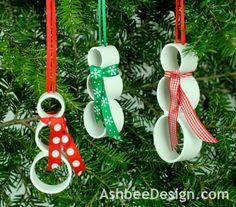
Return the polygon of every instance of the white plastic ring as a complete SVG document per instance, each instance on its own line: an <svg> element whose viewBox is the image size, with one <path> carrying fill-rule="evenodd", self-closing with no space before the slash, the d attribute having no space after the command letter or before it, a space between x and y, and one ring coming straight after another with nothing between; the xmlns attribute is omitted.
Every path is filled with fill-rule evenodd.
<svg viewBox="0 0 236 207"><path fill-rule="evenodd" d="M49 126L40 121L37 126L35 134L35 141L37 146L44 152L48 152L48 146L42 142L40 138L39 137L40 132L42 129L44 127Z"/></svg>
<svg viewBox="0 0 236 207"><path fill-rule="evenodd" d="M105 77L103 78L105 89L108 99L113 100L111 99L116 99L120 97L122 93L123 89L123 83L122 79L120 75L116 75L118 76L109 77ZM89 96L93 99L94 99L94 92L93 92L91 80L90 75L89 75L87 79L87 88Z"/></svg>
<svg viewBox="0 0 236 207"><path fill-rule="evenodd" d="M91 102L87 104L86 108L84 110L84 116L83 114L84 120L84 124L87 131L91 137L96 138L101 138L107 136L106 129L104 126L103 122L100 120L97 125L94 111L94 103L92 100ZM117 101L113 100L109 100L109 103L112 116L114 120L114 122L119 132L122 130L124 123L124 116L123 111L121 107Z"/></svg>
<svg viewBox="0 0 236 207"><path fill-rule="evenodd" d="M162 67L165 71L169 71L180 70L181 73L191 72L196 70L198 62L198 58L195 54L191 52L185 53L186 48L188 47L187 44L183 45L179 43L170 43L172 44L167 44L163 49L161 53L161 63ZM178 52L180 56L180 66L178 63Z"/></svg>
<svg viewBox="0 0 236 207"><path fill-rule="evenodd" d="M199 86L196 80L193 76L188 76L190 77L182 78L180 80L180 84L182 88L189 100L191 104L194 109L196 108L199 102L200 98L200 91ZM159 83L157 89L157 99L160 106L163 111L167 113L169 112L170 105L169 86L169 82L168 78L164 77L159 81ZM182 112L181 109L180 112Z"/></svg>
<svg viewBox="0 0 236 207"><path fill-rule="evenodd" d="M39 99L37 106L37 111L40 117L43 118L52 117L52 116L56 117L60 117L64 114L65 110L65 103L63 98L59 93L55 92L56 93L50 92L48 93L46 93L42 94L40 98ZM47 113L42 109L42 105L43 101L50 98L53 98L59 101L59 102L61 106L61 107L60 111L55 114L52 115Z"/></svg>
<svg viewBox="0 0 236 207"><path fill-rule="evenodd" d="M115 46L110 45L105 47L103 46L95 47L91 48L89 52L88 53L88 64L89 66L93 65L98 66L102 68L104 68L111 65L115 64L119 64L120 60L119 52L118 51Z"/></svg>
<svg viewBox="0 0 236 207"><path fill-rule="evenodd" d="M66 189L69 185L71 181L72 177L72 170L70 164L64 156L62 154L62 159L65 164L66 164L68 171L68 176L66 179L66 180L59 184L54 185L50 185L43 182L39 179L36 173L35 168L36 163L43 158L48 156L49 155L45 152L40 152L35 158L31 166L30 171L30 178L33 184L36 188L42 192L49 194L55 194L60 192Z"/></svg>
<svg viewBox="0 0 236 207"><path fill-rule="evenodd" d="M171 149L170 141L170 137L168 123L168 116L164 115L160 117L156 124L154 128L154 144L158 154L163 160L169 163L173 163L179 161L190 160L196 157L199 153L201 149L202 145L202 141L194 134L192 130L187 123L184 117L180 117L178 118L178 122L180 125L182 129L184 139L183 142L183 148L181 153L179 154L174 150Z"/></svg>

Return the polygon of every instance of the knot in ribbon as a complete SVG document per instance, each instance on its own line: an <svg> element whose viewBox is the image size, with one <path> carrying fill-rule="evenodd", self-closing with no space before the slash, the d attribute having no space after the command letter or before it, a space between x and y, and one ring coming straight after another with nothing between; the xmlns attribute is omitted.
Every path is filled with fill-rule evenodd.
<svg viewBox="0 0 236 207"><path fill-rule="evenodd" d="M85 169L85 165L76 145L73 140L73 139L68 132L65 119L64 116L60 116L62 117L55 117L41 118L40 120L45 124L50 125L50 132L49 147L48 151L49 155L48 162L48 169L51 170L61 165L61 163L62 149L63 149L67 157L69 162L74 170L75 174L79 176Z"/></svg>
<svg viewBox="0 0 236 207"><path fill-rule="evenodd" d="M94 108L95 118L97 123L101 120L103 120L109 136L115 139L120 141L121 137L117 128L114 122L111 112L107 95L105 89L104 81L103 77L111 77L115 76L119 74L119 64L115 64L110 66L103 68L96 66L93 65L89 67L90 71L90 75L92 84L92 88L94 93Z"/></svg>
<svg viewBox="0 0 236 207"><path fill-rule="evenodd" d="M180 84L180 79L188 77L192 75L192 72L181 74L179 70L175 70L177 71L166 71L165 73L165 77L169 79L170 79L169 85L170 103L170 107L168 116L168 120L171 146L172 150L176 149L176 147L178 143L177 122L179 110L179 106L180 106L189 125L197 137L206 142L216 143L217 139L212 136L204 126L201 122L191 104L188 98L182 88Z"/></svg>

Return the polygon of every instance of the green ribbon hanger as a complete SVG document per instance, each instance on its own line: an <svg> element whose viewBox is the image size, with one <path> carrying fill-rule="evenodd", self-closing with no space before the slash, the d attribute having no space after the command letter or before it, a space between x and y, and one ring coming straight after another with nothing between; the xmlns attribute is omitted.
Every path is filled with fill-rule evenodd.
<svg viewBox="0 0 236 207"><path fill-rule="evenodd" d="M100 46L103 45L106 47L107 45L107 39L106 18L106 1L104 0L98 0L98 17L99 33L99 44ZM103 28L103 31L102 30ZM103 36L102 34L103 33Z"/></svg>
<svg viewBox="0 0 236 207"><path fill-rule="evenodd" d="M117 140L121 140L121 137L117 128L114 122L110 109L108 98L105 89L104 81L103 78L106 77L111 77L115 76L119 74L119 66L120 65L117 64L106 67L107 68L102 68L94 65L90 66L90 75L92 84L92 88L94 93L94 111L97 124L100 120L103 120L103 122L106 128L108 136Z"/></svg>

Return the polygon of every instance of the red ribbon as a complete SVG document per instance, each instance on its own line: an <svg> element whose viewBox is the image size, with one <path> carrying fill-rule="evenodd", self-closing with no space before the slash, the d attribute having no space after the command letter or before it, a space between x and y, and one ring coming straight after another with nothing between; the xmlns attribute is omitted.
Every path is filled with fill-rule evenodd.
<svg viewBox="0 0 236 207"><path fill-rule="evenodd" d="M202 141L214 143L218 142L218 140L211 135L201 122L191 104L188 98L182 88L180 84L180 78L184 78L192 75L192 72L181 74L179 70L175 70L177 71L166 71L165 73L165 77L170 79L169 87L170 101L170 108L168 116L168 120L171 146L172 150L176 149L177 143L178 145L177 123L178 116L179 110L179 106L180 106L182 110L189 125L197 137L201 139Z"/></svg>
<svg viewBox="0 0 236 207"><path fill-rule="evenodd" d="M80 175L81 171L85 170L85 165L79 152L74 142L72 137L70 135L67 130L66 123L64 116L60 117L41 118L42 122L50 125L49 153L48 164L48 169L51 170L57 166L61 165L61 159L62 149L63 149L76 175ZM57 54L57 42L56 15L56 11L55 0L46 0L46 33L47 37L46 42L47 47L46 68L46 91L49 93L51 90L54 94L56 91L56 68L57 62L56 58ZM48 114L54 114L53 112Z"/></svg>
<svg viewBox="0 0 236 207"><path fill-rule="evenodd" d="M73 140L73 139L68 132L66 125L66 122L64 116L60 117L55 117L41 118L41 121L46 124L50 124L50 131L49 148L48 169L51 170L61 165L61 162L62 148L69 161L75 173L79 176L81 172L85 170L85 165L77 147Z"/></svg>
<svg viewBox="0 0 236 207"><path fill-rule="evenodd" d="M176 0L176 23L175 34L176 42L177 44L179 42L178 38L179 40L179 12L180 14L180 19L181 27L180 25L181 33L181 43L184 45L186 42L185 25L184 7L184 0Z"/></svg>
<svg viewBox="0 0 236 207"><path fill-rule="evenodd" d="M56 11L55 0L46 0L46 33L47 37L46 42L47 47L46 66L46 91L49 92L51 91L54 92L56 91L56 68L57 62L56 58L57 54L56 50L57 46L57 37L56 32L57 34L56 23Z"/></svg>

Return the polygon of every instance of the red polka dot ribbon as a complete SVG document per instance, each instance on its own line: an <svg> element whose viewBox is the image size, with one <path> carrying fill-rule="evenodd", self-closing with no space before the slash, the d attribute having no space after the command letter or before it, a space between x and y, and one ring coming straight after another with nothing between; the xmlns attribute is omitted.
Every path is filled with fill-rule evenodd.
<svg viewBox="0 0 236 207"><path fill-rule="evenodd" d="M177 122L179 110L179 106L180 106L189 125L198 138L199 138L203 141L207 142L216 143L218 140L211 135L201 122L191 104L188 98L182 88L180 84L180 78L184 78L192 75L192 72L181 74L179 70L175 70L177 71L166 71L165 73L165 77L169 79L170 79L169 87L170 101L170 108L168 116L168 120L171 146L172 150L176 149L176 147L178 143Z"/></svg>
<svg viewBox="0 0 236 207"><path fill-rule="evenodd" d="M61 161L62 149L67 157L76 175L80 175L82 171L84 171L86 167L78 150L77 147L72 138L68 132L66 125L66 121L64 117L64 116L60 117L55 117L41 118L41 121L46 124L50 125L50 133L49 146L48 165L48 169L51 170L61 165Z"/></svg>

